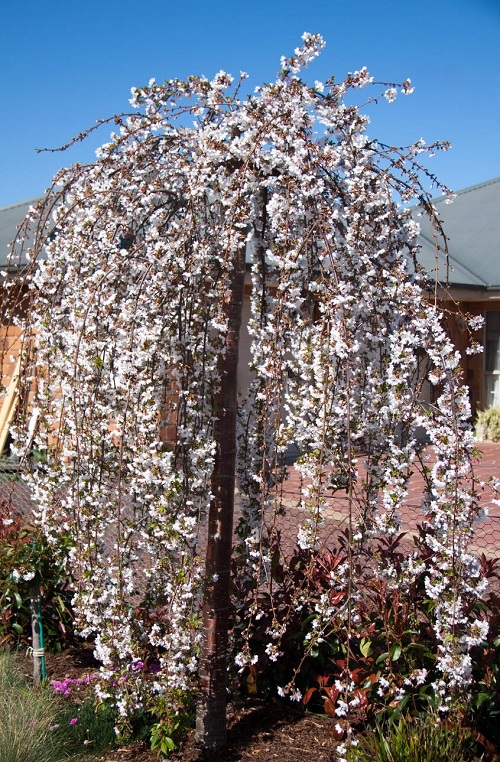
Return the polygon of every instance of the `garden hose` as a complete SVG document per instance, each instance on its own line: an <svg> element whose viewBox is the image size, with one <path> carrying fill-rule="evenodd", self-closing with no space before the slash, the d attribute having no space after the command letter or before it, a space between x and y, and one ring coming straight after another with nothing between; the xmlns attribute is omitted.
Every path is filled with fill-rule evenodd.
<svg viewBox="0 0 500 762"><path fill-rule="evenodd" d="M41 597L38 572L35 576L36 602L37 625L39 640L39 648L33 650L34 658L38 658L40 661L40 669L42 681L46 679L46 674L45 651L44 645L43 624Z"/></svg>

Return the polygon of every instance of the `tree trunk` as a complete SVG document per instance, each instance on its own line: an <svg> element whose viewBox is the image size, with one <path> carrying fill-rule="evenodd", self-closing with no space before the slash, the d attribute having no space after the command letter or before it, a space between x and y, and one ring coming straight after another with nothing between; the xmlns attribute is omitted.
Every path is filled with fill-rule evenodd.
<svg viewBox="0 0 500 762"><path fill-rule="evenodd" d="M209 512L205 588L203 606L203 638L200 668L200 697L197 708L196 731L197 744L212 750L225 746L227 742L226 707L228 631L230 608L230 571L232 552L236 457L237 387L237 373L244 292L245 260L245 247L242 246L236 257L225 313L228 321L225 355L219 356L218 367L221 386L214 407L214 436L216 444L215 466L212 481L213 500Z"/></svg>

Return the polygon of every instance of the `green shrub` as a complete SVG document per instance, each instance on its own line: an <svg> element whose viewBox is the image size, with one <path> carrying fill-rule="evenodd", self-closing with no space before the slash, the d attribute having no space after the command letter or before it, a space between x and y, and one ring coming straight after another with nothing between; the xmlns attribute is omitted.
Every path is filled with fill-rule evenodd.
<svg viewBox="0 0 500 762"><path fill-rule="evenodd" d="M495 442L500 442L500 408L496 407L492 407L482 411L478 411L476 419L475 429L476 437L481 440L485 440Z"/></svg>
<svg viewBox="0 0 500 762"><path fill-rule="evenodd" d="M434 713L430 712L411 718L399 717L397 722L380 724L372 731L368 731L358 738L358 744L349 748L347 754L348 762L466 762L475 758L475 744L469 731L440 719Z"/></svg>
<svg viewBox="0 0 500 762"><path fill-rule="evenodd" d="M159 697L153 709L153 714L158 721L150 727L150 736L151 748L166 758L170 753L178 748L178 743L194 725L194 710L192 697L186 692L179 689L171 692L169 696Z"/></svg>
<svg viewBox="0 0 500 762"><path fill-rule="evenodd" d="M63 566L57 562L52 549L36 527L30 526L23 517L15 512L10 504L0 499L0 645L18 646L31 643L31 599L30 595L33 577L37 574L40 586L45 646L52 650L59 650L73 638L71 602L72 594L72 582Z"/></svg>

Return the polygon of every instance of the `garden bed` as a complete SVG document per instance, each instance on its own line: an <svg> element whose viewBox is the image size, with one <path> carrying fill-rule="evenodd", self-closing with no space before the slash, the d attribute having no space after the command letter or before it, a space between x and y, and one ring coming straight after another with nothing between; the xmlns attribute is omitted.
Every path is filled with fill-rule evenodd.
<svg viewBox="0 0 500 762"><path fill-rule="evenodd" d="M237 705L230 705L228 713L228 744L222 751L205 753L195 746L194 730L189 732L178 750L171 753L168 758L172 762L252 762L257 759L261 762L296 762L303 759L312 759L316 762L334 762L337 743L335 736L335 719L312 713L305 712L302 706L270 700L266 701L249 697ZM92 687L86 680L95 673L97 666L93 656L91 645L83 644L63 650L60 654L46 654L47 678L49 682L78 681L78 700L92 696ZM151 750L145 740L136 742L95 755L82 748L82 761L95 762L158 762L158 755ZM497 756L493 752L476 757L477 761L496 760ZM27 656L24 663L24 670L27 675L31 672L31 661ZM76 753L80 750L76 747L70 751Z"/></svg>
<svg viewBox="0 0 500 762"><path fill-rule="evenodd" d="M250 699L240 706L229 707L228 716L228 746L218 753L203 754L196 746L193 731L188 734L180 749L172 753L168 758L174 762L249 762L257 759L261 762L296 762L301 759L312 758L317 762L329 762L334 759L336 744L333 734L334 722L329 718L306 713L297 706L278 703L269 703ZM49 681L78 680L82 682L96 671L97 665L93 657L92 646L84 645L66 649L59 654L46 654L47 677ZM158 757L143 740L115 749L95 757L89 756L89 761L93 759L109 762L158 762ZM26 657L25 672L30 672L31 661Z"/></svg>

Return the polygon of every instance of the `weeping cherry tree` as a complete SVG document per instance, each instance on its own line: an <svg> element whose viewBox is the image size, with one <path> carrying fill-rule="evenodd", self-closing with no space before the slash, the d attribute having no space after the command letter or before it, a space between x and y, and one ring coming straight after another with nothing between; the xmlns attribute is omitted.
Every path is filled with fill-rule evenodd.
<svg viewBox="0 0 500 762"><path fill-rule="evenodd" d="M211 80L198 76L133 89L132 112L106 120L115 130L93 164L61 170L40 206L30 212L12 257L29 253L24 279L29 308L15 318L23 330L27 406L15 429L17 451L24 460L39 523L54 547L63 547L77 586L74 602L80 633L95 637L95 652L102 664L98 697L115 701L122 719L143 708L182 708L186 694L197 700L197 740L209 749L225 744L227 676L257 663L254 645L263 599L272 601L265 632L266 659L280 660L288 617L304 610L315 596L308 650L333 630L348 635L354 630L367 573L402 591L421 578L434 605L432 625L439 645L438 676L431 679L444 708L470 681L470 647L484 636L484 626L467 614L482 588L478 566L469 549L477 506L471 467L473 444L467 391L462 384L458 355L447 336L442 314L418 266L418 228L411 201L433 220L439 246L439 221L420 179L437 181L421 166L421 154L447 145L390 147L367 136L369 120L354 103L360 89L374 90L365 103L412 93L410 82L376 84L365 69L349 74L344 81L307 84L299 73L324 47L320 35L304 34L302 47L283 61L277 80L242 98L242 84L221 71ZM375 557L369 568L361 562L374 539L398 534L411 471L423 469L427 487L422 499L427 561L417 560L412 550L397 568ZM293 446L301 454L294 466L303 482L289 544L307 555L311 574L294 590L287 611L273 607L293 552L281 543L280 519L288 510L284 494L288 453ZM326 589L314 592L314 567L323 546L328 499L341 494L346 501L348 544L344 557L330 569ZM250 284L251 383L239 399L236 387L245 282ZM353 687L347 664L336 709L338 718L349 712ZM432 469L424 466L416 430L425 432L434 456ZM45 454L43 467L28 469L31 447ZM279 692L301 698L292 676ZM434 404L422 404L423 385L434 387ZM233 551L234 497L237 486L237 544ZM281 581L272 573L278 551Z"/></svg>

